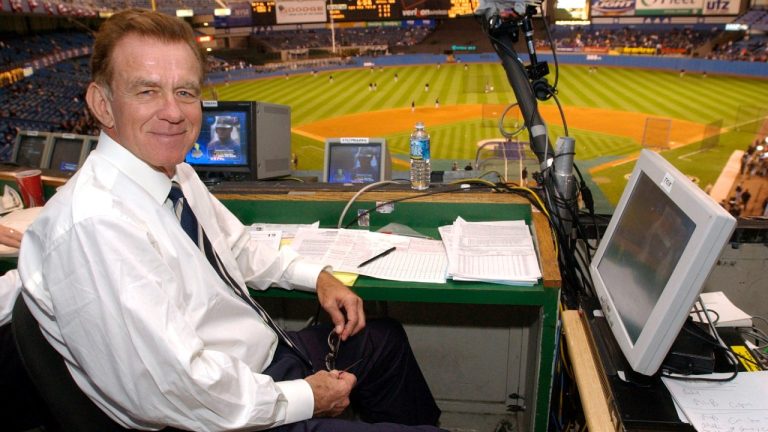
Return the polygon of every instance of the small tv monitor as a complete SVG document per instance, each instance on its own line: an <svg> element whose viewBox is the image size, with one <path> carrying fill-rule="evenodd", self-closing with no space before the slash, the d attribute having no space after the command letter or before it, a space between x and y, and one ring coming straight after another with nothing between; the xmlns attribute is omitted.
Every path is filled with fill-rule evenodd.
<svg viewBox="0 0 768 432"><path fill-rule="evenodd" d="M47 157L48 161L44 166L49 169L71 174L77 170L84 160L84 147L86 144L86 137L82 135L78 135L67 133L61 134L53 134L51 138L51 145L49 154Z"/></svg>
<svg viewBox="0 0 768 432"><path fill-rule="evenodd" d="M596 295L613 336L632 370L643 375L655 375L681 329L715 262L734 229L736 220L688 178L659 155L643 149L634 169L590 265Z"/></svg>
<svg viewBox="0 0 768 432"><path fill-rule="evenodd" d="M371 183L391 179L391 162L385 139L381 138L355 137L327 138L325 143L323 177L323 181L329 183Z"/></svg>
<svg viewBox="0 0 768 432"><path fill-rule="evenodd" d="M82 160L85 160L92 151L96 149L98 142L99 137L97 136L90 136L86 139L85 148L84 159Z"/></svg>
<svg viewBox="0 0 768 432"><path fill-rule="evenodd" d="M35 131L22 131L17 135L11 158L11 162L23 167L36 168L44 168L45 158L49 150L50 136L48 133Z"/></svg>
<svg viewBox="0 0 768 432"><path fill-rule="evenodd" d="M194 146L186 156L185 161L194 167L201 177L228 180L246 180L271 178L290 174L291 136L290 107L286 106L252 101L202 101L203 117L201 130Z"/></svg>

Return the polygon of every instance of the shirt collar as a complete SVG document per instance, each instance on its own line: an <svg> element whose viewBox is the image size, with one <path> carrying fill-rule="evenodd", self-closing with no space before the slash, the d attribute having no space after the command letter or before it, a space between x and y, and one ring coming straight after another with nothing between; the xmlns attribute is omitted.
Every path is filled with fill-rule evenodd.
<svg viewBox="0 0 768 432"><path fill-rule="evenodd" d="M165 174L154 169L103 132L100 134L98 147L101 155L115 166L119 171L146 190L155 201L159 204L163 204L167 198L171 187L171 180Z"/></svg>

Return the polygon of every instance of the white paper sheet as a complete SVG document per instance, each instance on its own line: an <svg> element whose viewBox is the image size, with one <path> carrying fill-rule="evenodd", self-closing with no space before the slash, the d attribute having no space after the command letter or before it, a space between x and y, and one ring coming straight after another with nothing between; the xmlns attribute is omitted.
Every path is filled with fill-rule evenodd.
<svg viewBox="0 0 768 432"><path fill-rule="evenodd" d="M668 390L693 427L699 432L768 432L768 371L739 373L734 380L727 382L680 381L668 378L662 378ZM729 373L708 375L707 377L728 377Z"/></svg>

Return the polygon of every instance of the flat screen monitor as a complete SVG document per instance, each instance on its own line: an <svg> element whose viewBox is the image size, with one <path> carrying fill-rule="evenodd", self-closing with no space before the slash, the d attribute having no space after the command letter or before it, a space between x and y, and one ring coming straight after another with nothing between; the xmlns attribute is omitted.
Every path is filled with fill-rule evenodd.
<svg viewBox="0 0 768 432"><path fill-rule="evenodd" d="M22 167L39 168L43 168L44 158L47 154L49 145L49 134L35 131L22 131L17 135L11 161Z"/></svg>
<svg viewBox="0 0 768 432"><path fill-rule="evenodd" d="M74 173L79 167L83 160L83 156L84 146L86 142L84 136L72 134L57 134L52 136L51 148L47 168L66 173Z"/></svg>
<svg viewBox="0 0 768 432"><path fill-rule="evenodd" d="M590 265L590 272L602 311L623 354L632 370L643 375L652 375L657 372L688 316L691 308L722 249L735 227L736 220L687 177L656 153L643 149L634 169Z"/></svg>
<svg viewBox="0 0 768 432"><path fill-rule="evenodd" d="M252 179L261 179L286 175L290 174L291 136L290 107L286 106L252 101L202 101L203 119L200 133L193 147L185 157L185 161L194 167L202 177L212 177L231 180Z"/></svg>
<svg viewBox="0 0 768 432"><path fill-rule="evenodd" d="M344 138L327 138L325 142L323 181L329 183L371 183L391 179L391 162L385 139L381 138L355 137L348 137Z"/></svg>

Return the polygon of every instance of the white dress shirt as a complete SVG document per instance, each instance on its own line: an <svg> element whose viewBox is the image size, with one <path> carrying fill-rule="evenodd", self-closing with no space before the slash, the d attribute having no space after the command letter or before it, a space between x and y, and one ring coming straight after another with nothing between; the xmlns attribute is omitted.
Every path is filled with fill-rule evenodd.
<svg viewBox="0 0 768 432"><path fill-rule="evenodd" d="M17 297L21 289L21 282L17 270L13 269L8 271L2 276L0 276L0 326L4 325L11 322L12 314L12 310Z"/></svg>
<svg viewBox="0 0 768 432"><path fill-rule="evenodd" d="M97 147L74 177L48 202L44 210L24 235L19 262L26 300L50 343L63 355L78 386L117 422L130 428L157 429L167 425L190 430L261 429L311 418L315 406L311 389L305 380L277 382L260 373L271 362L278 337L247 304L232 292L181 228L167 197L172 181L102 133ZM322 266L306 263L289 249L278 252L254 245L243 225L210 193L188 164L179 164L175 180L179 182L187 200L230 274L237 280L259 290L273 285L313 291Z"/></svg>

